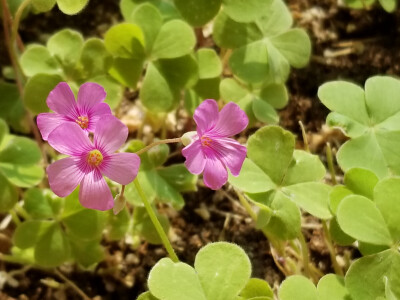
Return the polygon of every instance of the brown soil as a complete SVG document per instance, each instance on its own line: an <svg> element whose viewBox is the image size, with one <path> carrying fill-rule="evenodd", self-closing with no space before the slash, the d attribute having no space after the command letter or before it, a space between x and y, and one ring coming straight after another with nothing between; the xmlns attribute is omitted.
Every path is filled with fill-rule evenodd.
<svg viewBox="0 0 400 300"><path fill-rule="evenodd" d="M338 79L349 79L362 85L369 76L380 74L399 74L400 69L399 38L400 12L389 14L377 7L369 11L356 11L338 7L336 0L287 0L293 13L296 24L306 29L311 37L313 45L313 56L308 67L298 70L293 70L287 84L290 94L290 104L280 112L282 126L301 137L301 132L297 121L302 121L308 133L312 149L324 158L323 146L328 140L334 144L343 142L342 135L321 129L328 111L319 101L316 94L319 86L326 81ZM186 206L180 211L175 212L165 207L161 208L170 218L174 235L174 245L180 258L191 265L199 248L211 241L225 240L233 242L243 247L251 259L253 267L253 276L265 279L273 286L284 278L273 262L268 242L260 232L255 229L251 220L238 203L228 199L223 192L214 192L200 187L198 192L185 195ZM104 241L108 254L107 259L98 265L94 271L84 271L71 267L65 267L61 270L88 295L97 299L134 299L146 289L147 274L153 265L166 254L162 247L142 243L138 249L131 249L125 242L115 243ZM46 14L27 16L21 27L21 36L25 43L43 41L52 33L62 28L69 27L81 31L85 37L96 36L102 37L107 28L122 19L117 0L91 0L88 6L79 16L66 16L56 9ZM80 299L70 288L60 289L52 288L41 279L52 279L60 283L64 282L52 272L31 269L22 275L16 277L19 281L19 286L15 288L8 286L0 293L0 299ZM303 229L311 250L311 260L324 272L330 271L330 260L320 229ZM0 47L0 63L5 66L8 62L3 43ZM0 262L0 270L20 269L20 266ZM7 241L1 241L1 251L8 249ZM307 222L315 223L314 219L306 218ZM2 232L7 236L12 232Z"/></svg>

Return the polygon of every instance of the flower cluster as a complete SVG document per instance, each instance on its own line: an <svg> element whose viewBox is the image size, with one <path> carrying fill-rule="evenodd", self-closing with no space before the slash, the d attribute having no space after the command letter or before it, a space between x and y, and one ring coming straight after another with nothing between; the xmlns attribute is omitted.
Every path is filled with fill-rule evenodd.
<svg viewBox="0 0 400 300"><path fill-rule="evenodd" d="M137 175L140 164L140 157L133 153L115 153L127 139L128 129L124 124L111 114L110 108L104 101L106 93L100 85L93 83L86 83L81 86L76 101L73 93L67 83L62 82L51 91L47 99L47 105L55 113L43 113L38 116L37 123L42 136L53 148L62 154L69 156L53 163L47 167L47 171L50 187L56 195L63 197L68 196L80 184L79 199L82 205L88 208L100 210L108 210L114 206L113 198L104 176L122 185L126 185L133 181ZM208 187L215 190L221 188L228 180L228 168L233 176L238 176L247 152L247 148L230 137L237 134L246 128L248 124L248 119L244 111L237 105L229 102L220 112L216 100L208 99L201 103L194 113L194 119L197 125L197 132L190 132L184 135L181 140L186 147L181 152L186 159L185 165L192 174L203 174L204 184Z"/></svg>
<svg viewBox="0 0 400 300"><path fill-rule="evenodd" d="M56 150L61 153L70 156L59 160L47 167L47 171L50 187L56 195L63 197L67 196L80 184L79 199L84 207L100 210L107 210L112 208L114 204L111 192L103 176L124 185L134 180L138 172L141 159L134 153L113 153L123 145L128 135L128 129L124 124L111 114L109 106L104 101L106 93L102 87L94 83L85 83L79 90L77 103L69 85L62 82L50 93L47 99L47 105L56 113L43 113L38 116L37 123L43 138ZM93 142L88 135L89 131L93 133Z"/></svg>

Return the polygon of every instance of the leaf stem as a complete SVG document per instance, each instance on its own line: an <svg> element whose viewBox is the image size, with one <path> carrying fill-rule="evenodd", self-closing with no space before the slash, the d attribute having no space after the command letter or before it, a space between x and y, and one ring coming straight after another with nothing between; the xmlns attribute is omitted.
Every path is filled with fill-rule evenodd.
<svg viewBox="0 0 400 300"><path fill-rule="evenodd" d="M140 155L145 152L158 145L163 144L173 143L177 143L181 142L181 138L176 138L172 139L167 139L156 141L143 148L136 152L137 155Z"/></svg>
<svg viewBox="0 0 400 300"><path fill-rule="evenodd" d="M326 153L328 168L331 176L331 180L333 184L333 185L337 185L336 175L335 172L333 163L333 159L332 150L329 142L327 143L326 144Z"/></svg>
<svg viewBox="0 0 400 300"><path fill-rule="evenodd" d="M310 278L312 278L310 269L309 264L310 264L308 247L307 246L305 239L301 231L300 232L298 236L298 240L300 241L301 246L301 250L303 259L303 263L305 274Z"/></svg>
<svg viewBox="0 0 400 300"><path fill-rule="evenodd" d="M76 292L85 300L91 300L91 298L84 293L75 283L70 280L63 274L57 269L54 270L54 271L57 276L59 277L68 285Z"/></svg>
<svg viewBox="0 0 400 300"><path fill-rule="evenodd" d="M336 258L334 245L333 244L329 230L327 224L325 220L322 220L322 223L325 241L329 251L333 268L336 274L341 276L345 276L344 275L342 268L339 265Z"/></svg>
<svg viewBox="0 0 400 300"><path fill-rule="evenodd" d="M304 125L303 125L302 121L299 121L299 124L301 129L303 140L305 151L308 151L306 152L310 153L310 150L307 137Z"/></svg>
<svg viewBox="0 0 400 300"><path fill-rule="evenodd" d="M169 240L154 211L151 205L148 201L146 195L145 195L137 178L134 181L135 186L140 196L148 214L157 232L161 239L163 244L167 251L170 257L175 263L180 261L176 254Z"/></svg>

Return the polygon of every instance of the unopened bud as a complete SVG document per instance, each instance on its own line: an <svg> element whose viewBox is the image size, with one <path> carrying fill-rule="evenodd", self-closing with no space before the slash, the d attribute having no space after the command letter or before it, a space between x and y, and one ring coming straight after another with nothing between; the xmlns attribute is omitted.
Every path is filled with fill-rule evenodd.
<svg viewBox="0 0 400 300"><path fill-rule="evenodd" d="M189 131L191 132L186 132L181 138L182 144L185 146L189 145L193 140L193 137L198 134L197 133L196 131Z"/></svg>
<svg viewBox="0 0 400 300"><path fill-rule="evenodd" d="M114 204L113 211L114 215L116 215L125 207L125 203L126 201L124 196L119 194L117 194L114 199Z"/></svg>

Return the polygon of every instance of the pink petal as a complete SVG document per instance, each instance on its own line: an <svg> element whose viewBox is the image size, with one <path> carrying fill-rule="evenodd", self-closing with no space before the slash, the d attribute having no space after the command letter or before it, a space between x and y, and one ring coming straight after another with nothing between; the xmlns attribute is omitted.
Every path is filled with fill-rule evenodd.
<svg viewBox="0 0 400 300"><path fill-rule="evenodd" d="M214 127L217 122L218 118L218 106L215 100L211 99L207 99L202 102L196 109L193 117L197 125L197 131L199 135L200 136L201 136L206 132L212 128Z"/></svg>
<svg viewBox="0 0 400 300"><path fill-rule="evenodd" d="M246 128L248 124L248 118L246 114L237 104L231 102L226 104L223 108L219 113L219 117L215 127L210 131L214 134L216 134L222 137L229 137L238 134Z"/></svg>
<svg viewBox="0 0 400 300"><path fill-rule="evenodd" d="M92 107L90 111L88 113L89 124L87 130L91 132L94 132L97 122L105 115L111 115L111 110L108 104L104 103L99 103Z"/></svg>
<svg viewBox="0 0 400 300"><path fill-rule="evenodd" d="M106 96L106 93L104 89L101 85L95 83L89 82L88 82L80 86L80 88L78 94L78 98L77 105L79 109L79 111L82 115L86 115L93 107L102 102L103 102Z"/></svg>
<svg viewBox="0 0 400 300"><path fill-rule="evenodd" d="M69 117L74 120L78 117L78 110L74 95L69 85L65 82L60 82L49 94L47 98L46 102L49 108L55 112Z"/></svg>
<svg viewBox="0 0 400 300"><path fill-rule="evenodd" d="M56 128L49 134L48 138L48 142L54 149L63 154L69 155L77 157L83 155L81 154L86 153L94 148L91 142L85 132L77 124L72 122L68 122L61 125Z"/></svg>
<svg viewBox="0 0 400 300"><path fill-rule="evenodd" d="M121 184L126 185L133 181L137 175L139 168L140 164L140 160L139 156L133 153L116 153L107 157L103 162L100 167L101 173L109 178L114 181Z"/></svg>
<svg viewBox="0 0 400 300"><path fill-rule="evenodd" d="M228 174L226 168L222 162L221 160L220 160L216 157L210 156L212 157L207 157L206 164L204 169L203 180L205 185L210 188L214 190L216 190L220 188L226 183L228 178Z"/></svg>
<svg viewBox="0 0 400 300"><path fill-rule="evenodd" d="M69 121L67 119L61 115L56 113L42 113L37 116L37 125L39 129L42 136L43 140L47 140L48 139L48 135L57 127L62 124Z"/></svg>
<svg viewBox="0 0 400 300"><path fill-rule="evenodd" d="M240 144L236 140L229 138L220 138L212 141L211 148L217 152L218 156L230 170L233 176L238 176L242 167L247 151L246 147Z"/></svg>
<svg viewBox="0 0 400 300"><path fill-rule="evenodd" d="M186 146L182 151L182 155L186 158L185 165L190 172L197 175L203 172L206 163L206 159L204 153L203 153L201 144L199 140L197 140Z"/></svg>
<svg viewBox="0 0 400 300"><path fill-rule="evenodd" d="M48 175L49 184L51 189L57 196L61 197L65 197L72 193L73 190L78 186L82 179L84 175L82 171L79 167L78 160L70 157L68 157L57 161L48 166L46 170Z"/></svg>
<svg viewBox="0 0 400 300"><path fill-rule="evenodd" d="M101 119L101 121L97 123L94 134L94 143L97 149L101 149L105 153L109 154L113 153L121 147L126 140L128 135L128 128L120 121L115 117L111 115L105 115Z"/></svg>
<svg viewBox="0 0 400 300"><path fill-rule="evenodd" d="M102 176L99 170L95 169L93 171L84 176L80 186L79 197L80 203L85 207L91 209L101 210L102 211L111 209L114 205L114 201L110 189L105 180Z"/></svg>

